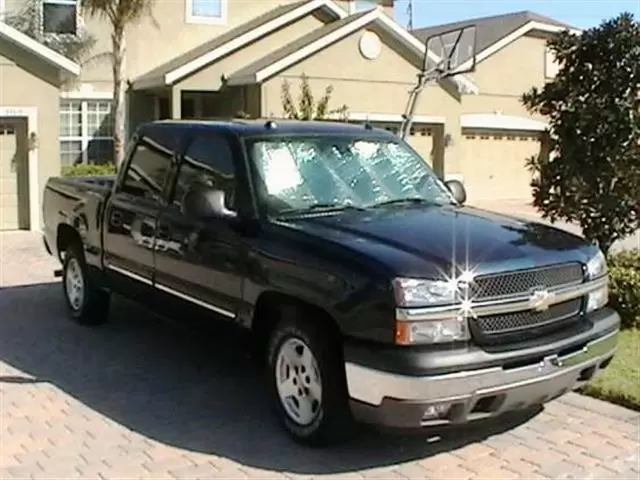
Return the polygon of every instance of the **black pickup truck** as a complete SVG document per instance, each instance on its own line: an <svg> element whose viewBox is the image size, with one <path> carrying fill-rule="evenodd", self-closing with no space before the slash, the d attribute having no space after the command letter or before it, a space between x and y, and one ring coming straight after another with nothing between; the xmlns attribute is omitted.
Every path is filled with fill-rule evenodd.
<svg viewBox="0 0 640 480"><path fill-rule="evenodd" d="M620 319L608 306L607 264L599 249L580 238L551 227L465 206L466 194L459 181L442 182L419 155L394 134L370 126L339 123L256 120L158 121L139 126L116 178L50 178L44 194L45 247L62 262L62 285L71 318L81 324L97 325L107 321L110 293L122 294L164 314L182 318L207 315L246 327L248 344L265 361L270 399L285 429L298 441L317 446L344 439L356 420L401 429L460 424L542 404L590 381L609 364L617 346Z"/></svg>

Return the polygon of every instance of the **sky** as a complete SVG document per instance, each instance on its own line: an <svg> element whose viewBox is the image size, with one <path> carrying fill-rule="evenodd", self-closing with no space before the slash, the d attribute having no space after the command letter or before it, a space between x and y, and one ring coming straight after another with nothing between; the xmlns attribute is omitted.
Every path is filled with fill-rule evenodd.
<svg viewBox="0 0 640 480"><path fill-rule="evenodd" d="M526 10L550 17L581 29L598 25L603 20L615 16L624 11L630 11L640 20L640 0L413 0L414 8L414 28L424 27L458 21L472 18ZM410 0L395 0L395 10L397 19L405 28L408 24L407 6Z"/></svg>

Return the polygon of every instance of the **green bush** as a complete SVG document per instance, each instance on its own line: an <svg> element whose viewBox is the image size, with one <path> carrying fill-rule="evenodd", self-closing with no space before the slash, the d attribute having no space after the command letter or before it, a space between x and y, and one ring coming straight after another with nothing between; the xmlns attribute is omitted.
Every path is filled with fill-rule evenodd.
<svg viewBox="0 0 640 480"><path fill-rule="evenodd" d="M81 164L70 166L64 166L61 171L61 175L74 177L83 176L108 176L116 174L115 164L111 163L104 164Z"/></svg>
<svg viewBox="0 0 640 480"><path fill-rule="evenodd" d="M608 260L610 279L609 287L610 289L610 305L619 312L622 319L622 327L640 329L640 248L616 253L610 255Z"/></svg>

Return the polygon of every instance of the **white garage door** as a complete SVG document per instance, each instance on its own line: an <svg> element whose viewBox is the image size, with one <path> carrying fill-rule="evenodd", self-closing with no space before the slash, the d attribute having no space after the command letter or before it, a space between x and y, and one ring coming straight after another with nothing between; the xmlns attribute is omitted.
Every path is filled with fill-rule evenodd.
<svg viewBox="0 0 640 480"><path fill-rule="evenodd" d="M428 164L432 166L433 131L427 125L419 125L413 124L411 133L407 140L408 142ZM397 134L400 126L397 122L393 124L376 124L375 126L379 128L383 128Z"/></svg>
<svg viewBox="0 0 640 480"><path fill-rule="evenodd" d="M530 182L532 177L526 166L526 160L531 157L539 155L541 146L539 133L517 133L513 132L493 133L463 132L461 170L468 198L470 203L489 201L517 201L529 202L532 198Z"/></svg>
<svg viewBox="0 0 640 480"><path fill-rule="evenodd" d="M14 230L19 228L18 180L17 167L17 154L16 131L13 125L0 121L0 230Z"/></svg>

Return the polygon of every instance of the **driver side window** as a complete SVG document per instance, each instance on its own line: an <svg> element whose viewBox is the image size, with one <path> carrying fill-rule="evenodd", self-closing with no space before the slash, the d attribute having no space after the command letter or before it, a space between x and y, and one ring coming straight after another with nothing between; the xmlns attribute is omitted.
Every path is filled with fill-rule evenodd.
<svg viewBox="0 0 640 480"><path fill-rule="evenodd" d="M195 136L185 152L180 165L178 177L175 185L172 204L181 209L184 197L191 187L198 185L204 185L225 191L225 204L228 209L235 210L236 182L236 175L232 152L226 139L217 135L209 134L200 134Z"/></svg>

